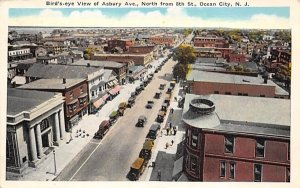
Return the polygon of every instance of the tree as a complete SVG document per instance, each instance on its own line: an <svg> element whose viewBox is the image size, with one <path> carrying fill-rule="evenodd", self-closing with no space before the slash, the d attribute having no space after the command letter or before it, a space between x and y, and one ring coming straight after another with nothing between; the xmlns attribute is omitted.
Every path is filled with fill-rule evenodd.
<svg viewBox="0 0 300 188"><path fill-rule="evenodd" d="M176 78L184 80L186 79L186 77L188 70L187 65L178 63L174 66L173 70L173 74L174 78Z"/></svg>
<svg viewBox="0 0 300 188"><path fill-rule="evenodd" d="M195 51L193 47L189 45L180 45L177 49L174 54L174 60L178 60L178 63L183 64L190 64L195 62L196 58Z"/></svg>

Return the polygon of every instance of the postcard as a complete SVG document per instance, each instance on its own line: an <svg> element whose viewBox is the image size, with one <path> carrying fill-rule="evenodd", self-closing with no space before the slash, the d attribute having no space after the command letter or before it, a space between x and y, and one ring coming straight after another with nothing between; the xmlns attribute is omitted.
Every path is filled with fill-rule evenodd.
<svg viewBox="0 0 300 188"><path fill-rule="evenodd" d="M298 67L299 15L297 8L299 1L284 2L280 1L264 2L253 0L229 1L185 0L181 1L169 0L57 0L5 0L0 2L1 14L1 78L3 86L1 92L1 121L4 128L0 131L1 145L1 187L64 186L115 186L155 186L159 187L208 186L298 187L299 144L297 120L298 98L297 77Z"/></svg>

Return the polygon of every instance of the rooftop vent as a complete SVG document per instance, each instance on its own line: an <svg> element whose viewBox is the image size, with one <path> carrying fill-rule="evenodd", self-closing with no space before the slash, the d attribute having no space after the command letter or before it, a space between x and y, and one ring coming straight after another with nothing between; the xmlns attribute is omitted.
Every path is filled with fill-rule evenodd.
<svg viewBox="0 0 300 188"><path fill-rule="evenodd" d="M198 114L204 115L206 114L210 114L215 110L215 106L213 102L209 100L205 99L193 99L190 103L190 110L195 113Z"/></svg>

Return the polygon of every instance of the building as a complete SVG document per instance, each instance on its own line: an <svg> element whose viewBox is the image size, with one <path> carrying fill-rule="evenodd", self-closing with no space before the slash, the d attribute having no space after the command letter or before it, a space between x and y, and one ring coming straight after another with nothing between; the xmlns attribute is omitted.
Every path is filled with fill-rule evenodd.
<svg viewBox="0 0 300 188"><path fill-rule="evenodd" d="M53 145L59 145L60 141L65 137L64 108L63 109L64 98L61 94L52 92L34 91L8 88L7 93L7 124L6 147L6 168L8 172L21 173L29 166L31 167L35 167L43 161L51 152L53 148Z"/></svg>
<svg viewBox="0 0 300 188"><path fill-rule="evenodd" d="M134 45L134 41L133 40L125 39L113 39L111 40L110 40L107 42L108 46L108 51L111 51L115 49L116 48L121 48L123 51L124 52L128 51L129 47Z"/></svg>
<svg viewBox="0 0 300 188"><path fill-rule="evenodd" d="M129 82L134 82L132 81L137 80L143 77L147 71L144 66L132 66L128 71L127 77L128 75Z"/></svg>
<svg viewBox="0 0 300 188"><path fill-rule="evenodd" d="M231 53L231 54L226 55L226 57L225 57L229 63L233 62L236 63L234 62L242 63L246 62L246 58L244 54L235 54Z"/></svg>
<svg viewBox="0 0 300 188"><path fill-rule="evenodd" d="M214 94L236 95L245 96L267 97L274 98L280 98L289 99L289 93L280 87L271 80L265 79L258 77L246 76L227 74L220 73L208 72L196 70L192 70L190 74L188 74L187 79L187 83L189 87L189 93L201 95Z"/></svg>
<svg viewBox="0 0 300 188"><path fill-rule="evenodd" d="M109 61L116 61L118 62L126 60L133 60L135 65L145 65L153 61L154 57L153 58L153 53L139 54L103 54L93 53L95 54L91 55L91 60Z"/></svg>
<svg viewBox="0 0 300 188"><path fill-rule="evenodd" d="M10 62L12 61L25 60L33 57L33 55L30 51L30 48L21 48L19 49L13 49L8 51L8 61Z"/></svg>
<svg viewBox="0 0 300 188"><path fill-rule="evenodd" d="M170 46L174 46L176 43L178 37L175 35L154 35L156 36L152 36L149 38L149 42L152 44L159 45Z"/></svg>
<svg viewBox="0 0 300 188"><path fill-rule="evenodd" d="M58 92L62 94L65 98L64 110L65 114L64 113L65 121L65 125L64 129L69 132L73 126L77 124L82 117L87 114L88 110L88 90L87 83L86 79L68 79L62 78L64 79L40 79L23 85L17 88L20 88L18 89L35 90L53 92Z"/></svg>
<svg viewBox="0 0 300 188"><path fill-rule="evenodd" d="M81 65L81 66L70 65L50 64L46 65L42 64L35 64L34 66L30 67L26 73L25 74L26 79L26 83L28 83L37 79L42 79L40 78L49 79L53 79L57 78L62 79L64 78L69 79L83 79L87 80L88 88L88 97L89 95L88 102L89 102L93 99L102 97L99 92L96 92L96 90L100 91L104 90L102 83L105 80L103 79L104 69L101 67L90 67ZM117 82L115 81L111 86L112 89L117 86ZM91 109L93 104L89 103L89 109Z"/></svg>
<svg viewBox="0 0 300 188"><path fill-rule="evenodd" d="M204 36L206 37L201 36L197 36L195 37L194 38L193 43L195 47L207 47L224 48L229 48L229 44L224 38L215 36Z"/></svg>
<svg viewBox="0 0 300 188"><path fill-rule="evenodd" d="M201 96L187 93L183 110L182 119L186 127L186 133L183 160L183 172L190 180L197 181L233 181L256 182L288 182L290 179L290 127L291 123L290 102L291 101L271 98L237 96L215 95L216 94Z"/></svg>
<svg viewBox="0 0 300 188"><path fill-rule="evenodd" d="M113 70L117 75L118 82L122 85L126 83L127 69L127 64L120 63L113 61L104 61L86 60L79 60L70 65L84 66L97 67L101 67L105 69Z"/></svg>

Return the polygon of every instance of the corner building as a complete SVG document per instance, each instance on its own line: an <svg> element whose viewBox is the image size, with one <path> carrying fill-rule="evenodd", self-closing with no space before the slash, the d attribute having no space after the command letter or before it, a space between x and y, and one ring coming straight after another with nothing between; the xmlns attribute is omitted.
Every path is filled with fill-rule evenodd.
<svg viewBox="0 0 300 188"><path fill-rule="evenodd" d="M270 98L232 96L222 95L199 95L187 94L186 97L183 112L183 121L186 127L186 134L184 150L183 167L183 171L190 181L231 181L254 182L289 182L290 178L290 101L278 99Z"/></svg>

